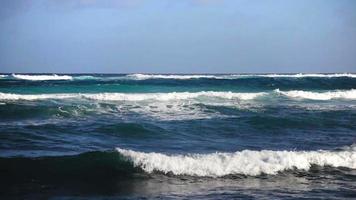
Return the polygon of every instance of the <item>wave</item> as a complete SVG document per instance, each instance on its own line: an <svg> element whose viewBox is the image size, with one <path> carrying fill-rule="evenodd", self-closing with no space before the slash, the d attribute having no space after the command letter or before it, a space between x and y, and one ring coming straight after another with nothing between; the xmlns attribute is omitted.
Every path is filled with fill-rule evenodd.
<svg viewBox="0 0 356 200"><path fill-rule="evenodd" d="M314 165L321 166L342 167L352 169L356 169L356 146L352 145L336 151L327 151L323 150L315 151L279 151L263 150L259 151L247 150L239 151L232 153L189 154L178 154L172 155L152 152L148 153L119 148L114 151L97 151L71 155L62 155L50 154L46 156L40 156L35 154L31 154L24 156L12 156L0 157L0 169L8 173L2 174L11 180L14 177L20 177L43 178L54 177L68 179L86 177L91 177L107 179L113 178L118 179L130 176L137 173L160 173L179 176L184 175L200 177L222 177L230 175L239 175L258 176L264 174L274 175L287 170L301 170L308 171Z"/></svg>
<svg viewBox="0 0 356 200"><path fill-rule="evenodd" d="M139 167L148 173L159 172L166 174L195 176L218 177L237 174L256 176L263 174L271 174L273 175L286 170L309 170L312 165L324 166L341 167L356 169L356 145L352 146L341 151L279 151L265 150L259 151L245 150L232 153L191 154L183 155L170 155L159 153L147 153L136 151L117 148L117 151L133 163L135 167Z"/></svg>
<svg viewBox="0 0 356 200"><path fill-rule="evenodd" d="M76 80L98 80L102 78L99 77L87 75L82 75L80 76L73 76L73 79Z"/></svg>
<svg viewBox="0 0 356 200"><path fill-rule="evenodd" d="M54 181L54 182L62 180L68 181L69 180L91 180L97 180L108 181L113 179L120 180L126 177L130 177L134 173L140 173L143 171L133 167L133 164L129 162L117 152L111 151L95 151L72 155L58 155L54 154L49 156L37 156L27 155L25 156L0 157L0 172L7 172L2 174L2 181L7 183L17 181L23 184L27 180L37 180Z"/></svg>
<svg viewBox="0 0 356 200"><path fill-rule="evenodd" d="M128 77L139 80L154 79L182 79L180 80L188 79L192 79L209 78L216 78L219 76L213 75L172 75L163 75L155 74L157 75L151 74L131 74L126 76Z"/></svg>
<svg viewBox="0 0 356 200"><path fill-rule="evenodd" d="M28 94L19 94L5 93L1 93L0 91L0 100L36 100L53 99L57 99L74 98L78 96L79 95L73 94L32 94L34 95Z"/></svg>
<svg viewBox="0 0 356 200"><path fill-rule="evenodd" d="M72 76L66 75L55 75L57 74L49 75L26 75L12 74L12 78L13 77L17 79L27 80L36 81L56 80L72 80L73 78Z"/></svg>
<svg viewBox="0 0 356 200"><path fill-rule="evenodd" d="M204 92L183 92L161 93L95 93L91 94L73 93L51 94L22 94L0 93L0 102L22 101L20 103L27 104L22 100L31 101L42 101L59 100L80 102L80 106L64 106L60 106L57 110L57 107L51 109L45 108L46 112L43 114L55 114L59 116L74 117L90 115L92 113L103 113L112 114L120 117L126 113L130 112L158 119L163 121L176 120L184 120L207 119L228 116L206 106L237 106L242 103L259 97L268 93L243 93L202 91ZM26 112L25 116L28 116L28 112Z"/></svg>
<svg viewBox="0 0 356 200"><path fill-rule="evenodd" d="M285 91L280 91L279 89L275 89L277 90L273 90L279 94L286 96L290 98L299 98L303 99L320 100L343 99L356 99L356 89L346 90L341 90L322 92L300 91L301 90Z"/></svg>
<svg viewBox="0 0 356 200"><path fill-rule="evenodd" d="M231 99L250 100L267 94L263 92L255 93L242 93L224 92L204 91L199 92L182 92L160 93L97 93L93 94L87 93L88 94L76 93L42 94L24 94L0 93L0 100L33 100L56 99L81 98L95 100L112 101L135 101L154 100L159 101L182 100L186 99L207 98L205 97L212 98Z"/></svg>
<svg viewBox="0 0 356 200"><path fill-rule="evenodd" d="M160 74L130 74L125 77L131 78L137 80L158 79L175 79L179 80L196 79L234 79L254 77L258 77L279 78L305 78L309 77L320 78L336 78L341 77L356 78L356 74L347 73L327 74L305 74L300 73L296 74L241 74L219 75L184 75L166 74L168 75Z"/></svg>
<svg viewBox="0 0 356 200"><path fill-rule="evenodd" d="M356 78L356 74L346 73L328 74L305 74L299 73L297 74L273 74L255 75L257 76L266 77L270 77L275 78L273 77L280 78L303 78L307 77L322 78L332 78L343 77Z"/></svg>
<svg viewBox="0 0 356 200"><path fill-rule="evenodd" d="M274 93L285 96L289 98L298 99L323 100L342 99L352 100L356 99L356 89L346 90L339 90L318 92L298 90L286 91L282 91L276 88L272 93L270 92L242 93L227 91L226 92L220 91L211 91L189 92L180 92L158 93L65 93L43 94L22 94L4 93L0 92L0 100L28 100L32 101L34 100L57 99L84 99L106 101L144 101L148 100L161 101L187 100L191 99L202 100L211 100L211 98L217 99L234 100L252 100L263 96L272 95Z"/></svg>
<svg viewBox="0 0 356 200"><path fill-rule="evenodd" d="M305 74L299 73L297 74L226 74L222 75L204 74L129 74L125 76L109 77L102 76L82 75L78 76L72 75L59 75L55 74L51 75L39 75L17 74L13 74L10 76L16 79L36 81L61 80L75 80L79 81L84 80L123 80L127 79L136 80L161 79L187 80L192 79L232 79L264 77L269 78L305 78L309 77L313 78L336 78L341 77L356 78L356 74L348 73L324 74ZM4 78L8 77L8 75L0 75L0 78Z"/></svg>

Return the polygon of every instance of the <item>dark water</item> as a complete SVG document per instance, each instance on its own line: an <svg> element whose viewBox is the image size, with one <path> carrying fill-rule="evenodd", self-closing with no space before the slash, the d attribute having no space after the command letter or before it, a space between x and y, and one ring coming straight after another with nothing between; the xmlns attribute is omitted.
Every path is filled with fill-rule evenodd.
<svg viewBox="0 0 356 200"><path fill-rule="evenodd" d="M0 199L88 199L143 199L299 199L303 198L322 199L356 199L356 74L230 75L118 75L83 74L75 75L0 75Z"/></svg>

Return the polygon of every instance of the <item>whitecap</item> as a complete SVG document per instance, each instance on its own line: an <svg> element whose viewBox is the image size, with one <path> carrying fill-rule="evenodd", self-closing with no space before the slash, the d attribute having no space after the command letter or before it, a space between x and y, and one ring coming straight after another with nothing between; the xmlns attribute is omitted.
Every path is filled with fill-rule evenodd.
<svg viewBox="0 0 356 200"><path fill-rule="evenodd" d="M302 78L307 77L324 78L332 78L343 77L356 78L356 74L346 73L327 74L307 74L300 73L296 74L270 74L258 75L256 76L268 77L285 78Z"/></svg>
<svg viewBox="0 0 356 200"><path fill-rule="evenodd" d="M49 75L26 75L16 74L12 74L13 77L17 79L27 80L36 81L54 80L72 80L73 78L72 76L66 75L55 75L57 74Z"/></svg>
<svg viewBox="0 0 356 200"><path fill-rule="evenodd" d="M177 75L171 74L173 75L154 74L130 74L126 76L137 80L155 79L182 79L180 80L188 79L192 79L209 78L215 78L218 76L212 75Z"/></svg>
<svg viewBox="0 0 356 200"><path fill-rule="evenodd" d="M175 79L179 80L196 79L203 79L201 78L210 79L237 79L241 78L258 77L280 78L304 78L308 77L321 78L334 78L341 77L356 78L356 74L348 73L323 74L307 74L300 73L296 74L231 74L217 75L195 74L190 75L188 74L134 74L130 74L125 77L130 78L136 80L159 79Z"/></svg>
<svg viewBox="0 0 356 200"><path fill-rule="evenodd" d="M76 80L96 80L101 78L93 76L87 75L81 75L79 76L73 76L73 79Z"/></svg>
<svg viewBox="0 0 356 200"><path fill-rule="evenodd" d="M286 96L290 98L310 99L313 100L322 100L341 99L349 99L351 100L356 99L356 89L346 90L340 90L330 91L320 92L304 91L300 90L284 91L280 91L279 89L273 90L279 94Z"/></svg>
<svg viewBox="0 0 356 200"><path fill-rule="evenodd" d="M159 101L182 100L188 99L207 98L229 99L250 100L264 95L268 93L261 92L255 93L242 93L226 92L204 91L199 92L182 92L160 93L92 93L68 93L46 94L24 94L0 93L0 100L31 100L54 99L82 98L94 100L113 101L137 101L152 100Z"/></svg>
<svg viewBox="0 0 356 200"><path fill-rule="evenodd" d="M299 170L309 170L312 165L339 167L344 167L356 169L356 148L354 144L348 149L341 151L279 151L265 150L259 151L247 150L239 151L232 153L191 154L181 155L171 155L160 153L148 153L124 149L119 148L115 149L126 158L133 162L134 166L139 167L149 173L155 172L170 173L176 175L205 176L210 177L218 177L235 174L249 175L254 176L264 174L276 174L281 171L298 169Z"/></svg>

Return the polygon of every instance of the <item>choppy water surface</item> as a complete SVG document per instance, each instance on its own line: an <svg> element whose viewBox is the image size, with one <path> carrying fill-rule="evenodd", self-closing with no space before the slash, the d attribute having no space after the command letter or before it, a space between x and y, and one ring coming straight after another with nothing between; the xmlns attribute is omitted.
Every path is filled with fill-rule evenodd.
<svg viewBox="0 0 356 200"><path fill-rule="evenodd" d="M95 74L60 75L48 74L0 74L0 197L33 199L44 198L62 199L81 198L115 198L135 199L146 198L169 199L230 199L235 198L296 199L305 198L352 199L356 196L356 74L292 74L172 75L146 74L111 75Z"/></svg>

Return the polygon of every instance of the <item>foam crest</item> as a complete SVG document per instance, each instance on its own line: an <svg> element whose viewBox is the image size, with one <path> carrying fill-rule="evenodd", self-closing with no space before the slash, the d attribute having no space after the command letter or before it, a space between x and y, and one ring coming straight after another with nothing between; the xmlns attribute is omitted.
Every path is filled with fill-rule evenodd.
<svg viewBox="0 0 356 200"><path fill-rule="evenodd" d="M168 75L150 74L131 74L126 76L132 78L139 80L154 79L182 79L180 80L188 79L192 79L209 78L215 78L218 76L212 75L172 75Z"/></svg>
<svg viewBox="0 0 356 200"><path fill-rule="evenodd" d="M66 75L55 75L57 74L49 75L28 75L12 74L13 77L17 79L27 80L36 81L54 80L72 80L73 78L72 76Z"/></svg>
<svg viewBox="0 0 356 200"><path fill-rule="evenodd" d="M76 80L97 80L101 78L97 77L88 75L83 75L81 76L74 76L73 78Z"/></svg>
<svg viewBox="0 0 356 200"><path fill-rule="evenodd" d="M96 100L111 101L135 101L154 100L159 101L182 100L186 99L207 98L235 99L246 100L250 100L267 94L263 92L255 93L243 93L223 92L205 91L200 92L183 92L161 93L102 93L88 94L74 93L52 94L18 94L4 93L0 93L0 100L30 100L53 99L81 98Z"/></svg>
<svg viewBox="0 0 356 200"><path fill-rule="evenodd" d="M302 78L306 77L323 78L334 78L341 77L356 78L356 74L348 73L324 74L304 74L300 73L298 74L229 74L219 75L197 74L190 74L192 75L186 74L130 74L125 76L115 77L99 77L87 75L76 76L64 75L55 75L57 74L49 75L34 75L16 74L12 74L12 78L13 77L17 79L37 81L52 80L86 80L95 79L93 80L102 79L104 80L121 79L146 80L151 79L174 79L178 80L199 79L234 79L259 77L280 78ZM4 78L8 75L0 75L0 78Z"/></svg>
<svg viewBox="0 0 356 200"><path fill-rule="evenodd" d="M278 89L274 90L274 91L282 95L292 98L298 98L316 100L322 100L341 99L356 99L356 89L346 90L341 90L322 92L300 91L301 90L285 91L281 91Z"/></svg>
<svg viewBox="0 0 356 200"><path fill-rule="evenodd" d="M0 100L27 100L31 101L35 100L54 99L63 99L80 97L80 95L78 94L19 94L5 93L1 93L0 91Z"/></svg>
<svg viewBox="0 0 356 200"><path fill-rule="evenodd" d="M250 100L263 95L266 94L262 92L258 93L241 93L225 92L204 91L200 92L183 92L161 93L150 93L136 94L114 93L102 93L94 95L90 94L83 95L87 98L99 100L120 100L133 101L154 100L163 101L178 100L191 99L208 97L227 99L233 99Z"/></svg>
<svg viewBox="0 0 356 200"><path fill-rule="evenodd" d="M347 73L325 74L305 74L300 73L296 74L241 74L219 75L177 75L171 74L173 75L155 74L131 74L126 76L137 80L158 79L176 79L180 80L193 79L199 79L203 78L210 79L237 79L241 78L258 77L282 78L303 78L307 77L322 78L332 78L343 77L356 78L356 74Z"/></svg>
<svg viewBox="0 0 356 200"><path fill-rule="evenodd" d="M300 78L307 77L324 78L332 78L343 77L356 78L356 74L346 73L328 74L305 74L299 73L297 74L272 74L258 75L256 76L269 77L273 77L280 78L278 77L285 78Z"/></svg>
<svg viewBox="0 0 356 200"><path fill-rule="evenodd" d="M235 174L239 174L255 176L262 174L276 174L280 171L297 169L300 170L309 170L311 165L341 167L356 169L356 148L352 147L341 151L277 151L266 150L258 151L246 150L233 153L192 154L184 155L168 155L160 153L147 153L117 148L118 152L128 159L133 162L134 166L142 168L146 172L151 173L155 171L177 175L204 176L211 177L217 177Z"/></svg>

